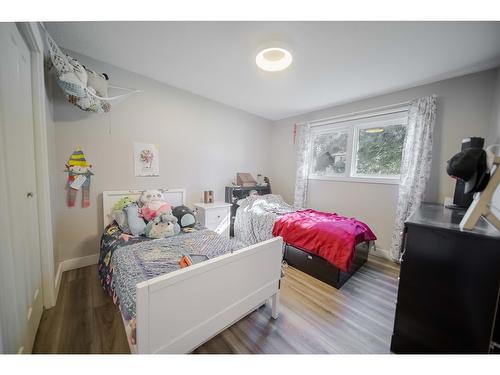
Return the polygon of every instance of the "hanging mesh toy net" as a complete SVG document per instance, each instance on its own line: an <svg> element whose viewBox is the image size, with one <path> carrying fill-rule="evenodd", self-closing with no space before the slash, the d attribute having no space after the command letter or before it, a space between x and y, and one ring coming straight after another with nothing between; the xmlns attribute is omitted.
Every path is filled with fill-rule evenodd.
<svg viewBox="0 0 500 375"><path fill-rule="evenodd" d="M113 105L134 94L140 92L137 90L109 85L107 74L99 74L85 67L76 59L63 53L48 32L46 32L46 39L52 63L56 71L58 86L65 92L67 100L81 109L85 111L100 113L105 113L110 111ZM110 92L117 93L113 96L108 95Z"/></svg>

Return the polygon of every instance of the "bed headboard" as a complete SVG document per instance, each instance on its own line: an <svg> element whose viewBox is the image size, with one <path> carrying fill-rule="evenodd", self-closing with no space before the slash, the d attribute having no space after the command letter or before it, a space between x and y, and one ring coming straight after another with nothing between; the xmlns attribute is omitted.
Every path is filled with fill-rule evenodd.
<svg viewBox="0 0 500 375"><path fill-rule="evenodd" d="M124 190L120 191L103 191L103 226L106 227L112 220L110 216L112 209L117 201L125 197L129 197L135 200L139 198L143 190ZM173 206L185 205L185 189L162 189L166 202Z"/></svg>

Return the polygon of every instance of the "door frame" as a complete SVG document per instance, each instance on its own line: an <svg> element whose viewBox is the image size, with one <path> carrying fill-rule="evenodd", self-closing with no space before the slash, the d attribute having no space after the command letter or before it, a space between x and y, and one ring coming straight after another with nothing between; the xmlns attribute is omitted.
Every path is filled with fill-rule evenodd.
<svg viewBox="0 0 500 375"><path fill-rule="evenodd" d="M37 207L39 223L39 236L41 267L43 304L45 308L51 308L56 304L57 296L55 281L54 249L52 219L50 184L50 171L46 114L46 102L44 62L44 40L40 28L36 22L17 22L16 24L30 51L33 106L35 161L36 175Z"/></svg>

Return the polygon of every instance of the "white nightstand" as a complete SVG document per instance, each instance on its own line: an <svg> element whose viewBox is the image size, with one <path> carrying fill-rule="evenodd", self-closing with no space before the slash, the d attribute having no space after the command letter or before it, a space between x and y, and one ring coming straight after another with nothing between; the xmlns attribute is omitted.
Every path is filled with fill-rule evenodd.
<svg viewBox="0 0 500 375"><path fill-rule="evenodd" d="M230 230L230 212L231 204L223 202L216 202L212 203L196 203L195 207L197 211L197 221L202 225L208 229L212 230L225 237L229 238Z"/></svg>

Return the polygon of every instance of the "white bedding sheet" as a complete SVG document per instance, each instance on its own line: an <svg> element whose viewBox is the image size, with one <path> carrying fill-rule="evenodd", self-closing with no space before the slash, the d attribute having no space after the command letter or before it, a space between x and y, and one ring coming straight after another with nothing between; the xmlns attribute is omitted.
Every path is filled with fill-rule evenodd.
<svg viewBox="0 0 500 375"><path fill-rule="evenodd" d="M252 245L272 238L272 231L276 218L284 214L296 211L296 209L284 201L280 195L269 194L261 196L254 195L238 201L239 207L237 211L234 226L234 235L236 240L246 245Z"/></svg>

